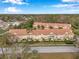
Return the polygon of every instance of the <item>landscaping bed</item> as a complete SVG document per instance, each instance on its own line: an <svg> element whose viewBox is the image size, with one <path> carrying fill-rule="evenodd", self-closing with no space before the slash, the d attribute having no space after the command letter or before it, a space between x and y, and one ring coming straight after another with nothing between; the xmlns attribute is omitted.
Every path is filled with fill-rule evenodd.
<svg viewBox="0 0 79 59"><path fill-rule="evenodd" d="M22 41L17 43L20 44L29 44L31 46L64 46L69 45L67 46L71 45L75 45L74 44L75 41L70 41L66 40L68 41L40 41L42 42L38 41Z"/></svg>

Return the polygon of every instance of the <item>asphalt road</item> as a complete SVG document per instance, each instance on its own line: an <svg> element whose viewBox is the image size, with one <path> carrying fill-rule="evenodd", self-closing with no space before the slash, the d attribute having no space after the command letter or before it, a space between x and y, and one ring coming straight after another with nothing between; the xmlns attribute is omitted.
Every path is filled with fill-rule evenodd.
<svg viewBox="0 0 79 59"><path fill-rule="evenodd" d="M31 47L32 50L36 50L40 53L50 53L63 52L79 52L79 48L72 46L54 46L50 47Z"/></svg>
<svg viewBox="0 0 79 59"><path fill-rule="evenodd" d="M72 46L53 46L49 47L31 47L31 51L30 52L33 50L36 50L40 53L55 53L68 52L79 52L79 48ZM14 53L12 52L17 53L18 53L22 52L23 48L19 48L21 47L17 48L17 51L12 51L12 48L7 48L7 51L6 48L3 48L3 51L6 53ZM2 49L0 47L0 54L2 54Z"/></svg>

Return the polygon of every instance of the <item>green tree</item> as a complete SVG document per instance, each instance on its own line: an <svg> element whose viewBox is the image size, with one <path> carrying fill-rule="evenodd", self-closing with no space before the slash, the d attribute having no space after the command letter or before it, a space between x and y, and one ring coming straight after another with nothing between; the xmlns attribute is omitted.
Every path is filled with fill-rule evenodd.
<svg viewBox="0 0 79 59"><path fill-rule="evenodd" d="M33 50L29 59L40 59L40 56L37 50Z"/></svg>

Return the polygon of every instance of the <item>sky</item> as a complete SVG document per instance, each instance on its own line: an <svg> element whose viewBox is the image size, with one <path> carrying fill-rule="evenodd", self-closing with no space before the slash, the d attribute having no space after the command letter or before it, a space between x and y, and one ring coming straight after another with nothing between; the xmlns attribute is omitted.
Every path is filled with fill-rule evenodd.
<svg viewBox="0 0 79 59"><path fill-rule="evenodd" d="M0 0L0 14L79 14L79 0Z"/></svg>

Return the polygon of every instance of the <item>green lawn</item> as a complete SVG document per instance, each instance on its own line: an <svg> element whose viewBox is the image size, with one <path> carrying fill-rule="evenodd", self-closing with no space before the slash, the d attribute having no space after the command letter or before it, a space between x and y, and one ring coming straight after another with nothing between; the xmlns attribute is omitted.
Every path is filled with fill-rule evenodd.
<svg viewBox="0 0 79 59"><path fill-rule="evenodd" d="M73 44L74 41L69 40L59 41L35 41L31 40L33 41L28 41L25 39L26 40L22 40L21 43L25 43L34 44L69 44L67 43Z"/></svg>
<svg viewBox="0 0 79 59"><path fill-rule="evenodd" d="M76 57L75 53L41 53L40 55L40 59L76 59Z"/></svg>

